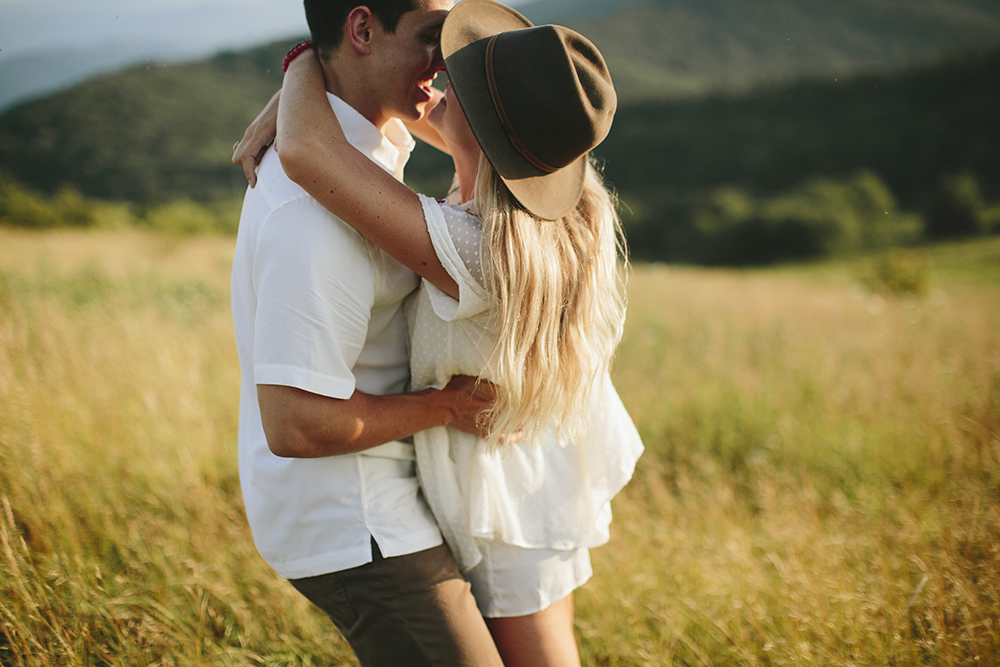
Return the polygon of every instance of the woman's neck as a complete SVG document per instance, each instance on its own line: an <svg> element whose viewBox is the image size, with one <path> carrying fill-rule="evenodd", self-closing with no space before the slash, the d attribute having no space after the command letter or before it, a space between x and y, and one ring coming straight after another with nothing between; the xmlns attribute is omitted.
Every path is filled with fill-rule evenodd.
<svg viewBox="0 0 1000 667"><path fill-rule="evenodd" d="M478 172L481 151L477 145L474 150L470 148L465 150L453 150L452 153L459 185L461 200L464 203L469 201L473 198L476 180Z"/></svg>

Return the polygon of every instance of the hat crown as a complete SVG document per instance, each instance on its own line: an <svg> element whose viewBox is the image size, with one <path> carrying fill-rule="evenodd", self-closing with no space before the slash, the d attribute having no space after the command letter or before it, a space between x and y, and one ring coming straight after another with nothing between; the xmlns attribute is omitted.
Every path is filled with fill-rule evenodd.
<svg viewBox="0 0 1000 667"><path fill-rule="evenodd" d="M506 119L504 129L515 143L519 142L530 154L554 170L563 168L586 154L608 135L616 107L616 96L605 61L599 52L586 38L563 26L548 25L504 32L496 35L491 57L486 64L488 74L495 82L493 102Z"/></svg>
<svg viewBox="0 0 1000 667"><path fill-rule="evenodd" d="M609 132L618 100L605 62L597 48L583 36L563 26L535 26L517 11L493 0L461 0L449 14L442 28L441 45L449 80L472 131L488 161L523 208L539 219L558 220L576 207L584 187L588 152L603 140Z"/></svg>

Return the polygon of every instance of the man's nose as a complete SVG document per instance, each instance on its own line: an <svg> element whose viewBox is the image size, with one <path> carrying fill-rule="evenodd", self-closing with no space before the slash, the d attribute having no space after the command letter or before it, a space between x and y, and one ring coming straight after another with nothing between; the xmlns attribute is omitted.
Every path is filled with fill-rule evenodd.
<svg viewBox="0 0 1000 667"><path fill-rule="evenodd" d="M437 44L432 55L432 66L435 73L444 72L445 68L443 56L440 44Z"/></svg>

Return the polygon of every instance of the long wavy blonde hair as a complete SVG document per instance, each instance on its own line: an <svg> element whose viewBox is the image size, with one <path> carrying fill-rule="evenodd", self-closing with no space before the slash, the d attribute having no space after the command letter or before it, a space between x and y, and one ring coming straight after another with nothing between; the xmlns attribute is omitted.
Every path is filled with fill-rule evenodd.
<svg viewBox="0 0 1000 667"><path fill-rule="evenodd" d="M480 161L475 197L483 225L483 276L494 307L494 328L498 336L487 370L497 389L497 399L488 415L491 425L488 441L502 447L506 445L505 435L521 430L528 444L549 427L556 427L561 442L581 437L589 422L589 396L595 384L602 381L621 336L624 320L627 255L614 195L610 192L592 159L588 159L583 195L575 209L558 221L539 220L522 209L485 158Z"/></svg>

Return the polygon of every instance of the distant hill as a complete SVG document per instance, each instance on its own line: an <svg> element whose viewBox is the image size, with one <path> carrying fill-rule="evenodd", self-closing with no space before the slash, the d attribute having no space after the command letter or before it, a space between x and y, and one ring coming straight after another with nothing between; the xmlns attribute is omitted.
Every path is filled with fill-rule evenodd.
<svg viewBox="0 0 1000 667"><path fill-rule="evenodd" d="M600 19L618 14L630 6L642 3L647 0L536 0L532 2L517 3L513 5L515 9L523 14L537 25L556 23L567 25L573 22L590 21Z"/></svg>
<svg viewBox="0 0 1000 667"><path fill-rule="evenodd" d="M95 78L68 90L18 106L0 116L0 166L25 183L50 193L67 182L93 197L147 202L185 196L203 200L242 193L246 183L242 173L228 162L233 142L241 137L247 124L281 85L280 61L292 42L279 42L249 51L219 55L207 61L185 65L150 64Z"/></svg>
<svg viewBox="0 0 1000 667"><path fill-rule="evenodd" d="M742 95L720 95L694 100L633 105L618 111L610 136L597 151L607 162L607 174L623 191L646 192L668 188L692 190L729 183L767 194L815 174L835 175L861 167L874 169L906 206L917 206L940 174L971 171L1000 196L1000 54L1000 50L988 54L929 67L914 68L895 75L867 75L849 79L805 81Z"/></svg>
<svg viewBox="0 0 1000 667"><path fill-rule="evenodd" d="M856 107L880 118L887 114L935 114L942 101L912 89L913 104L883 95L905 62L938 63L943 52L964 53L1000 42L1000 3L985 0L657 0L548 0L520 7L536 21L569 14L586 20L572 23L599 44L609 59L622 98L616 128L602 151L610 157L623 150L632 166L609 164L609 172L620 189L634 194L691 182L696 174L745 179L748 168L760 185L786 180L787 164L780 151L772 151L765 170L728 150L720 137L742 146L748 141L736 122L744 114L779 135L785 126L802 128L799 143L777 141L782 150L836 163L827 153L837 146L841 166L852 161L866 166L879 143L868 133L853 138L814 105L794 104L772 109L789 117L780 123L758 107L805 89L817 91L806 96L850 115ZM279 62L293 39L188 64L151 63L90 80L71 89L15 107L0 115L0 167L28 185L50 192L67 182L92 196L144 202L183 196L204 199L238 195L244 188L242 173L228 162L232 144L280 83ZM430 148L419 149L408 172L415 187L432 189L447 180L448 161ZM938 145L967 146L966 127L929 122L930 132L913 140ZM869 71L883 72L883 93L862 90L864 84L845 84L847 78ZM892 177L892 186L904 190L924 181ZM782 88L805 75L818 82L803 88ZM984 103L996 104L989 91L975 90ZM684 153L699 158L689 163L676 158Z"/></svg>
<svg viewBox="0 0 1000 667"><path fill-rule="evenodd" d="M852 78L807 80L738 94L719 94L700 98L628 105L619 109L611 133L595 152L606 162L606 175L629 202L649 204L640 208L658 211L665 199L683 199L720 185L734 185L766 196L814 175L838 176L859 168L871 169L884 180L904 207L920 208L942 174L973 172L992 198L1000 197L1000 54L999 50L954 61L908 69L896 74L871 74ZM409 170L439 184L450 174L448 162L429 149L414 155Z"/></svg>
<svg viewBox="0 0 1000 667"><path fill-rule="evenodd" d="M51 48L42 53L33 53L0 61L0 110L25 101L46 96L86 79L116 71L154 57L162 60L167 54L151 52L148 44L105 44L100 47L63 49Z"/></svg>
<svg viewBox="0 0 1000 667"><path fill-rule="evenodd" d="M520 7L531 20L562 20L591 39L605 55L621 98L626 102L674 98L718 91L744 91L756 86L815 76L844 77L858 72L889 71L912 64L933 62L944 54L1000 45L1000 3L987 0L655 0L647 2L580 0L584 10L580 16L569 10L573 0L550 0ZM588 18L601 7L607 12Z"/></svg>
<svg viewBox="0 0 1000 667"><path fill-rule="evenodd" d="M693 100L635 105L619 110L610 136L595 152L605 161L605 174L621 193L629 238L640 257L702 262L719 249L693 254L692 245L703 230L699 219L720 195L735 191L756 198L776 197L819 179L845 179L864 170L889 188L891 205L926 215L939 206L943 192L956 177L971 188L968 201L981 208L980 190L986 201L1000 201L1000 50L975 57L891 75L869 75L848 79L801 82L742 95L719 95ZM943 223L950 231L977 225L950 218ZM722 256L730 259L747 250L745 246ZM788 240L783 235L771 247Z"/></svg>

